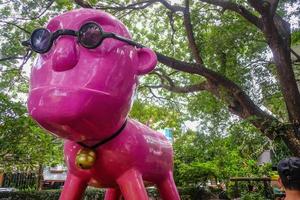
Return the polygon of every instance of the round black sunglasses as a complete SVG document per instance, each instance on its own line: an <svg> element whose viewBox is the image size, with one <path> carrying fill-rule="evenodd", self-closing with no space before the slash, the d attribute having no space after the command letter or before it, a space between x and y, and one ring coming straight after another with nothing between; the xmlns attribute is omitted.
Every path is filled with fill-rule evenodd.
<svg viewBox="0 0 300 200"><path fill-rule="evenodd" d="M54 42L59 36L64 35L69 35L74 36L78 38L78 42L84 47L90 49L96 48L102 43L105 38L113 38L124 42L130 45L140 48L145 47L138 43L126 38L111 32L104 32L100 25L94 22L88 22L80 27L79 31L70 30L68 29L64 29L58 30L52 33L47 29L43 28L39 28L33 31L30 38L26 41L22 41L22 45L30 47L32 50L38 53L44 53L48 52L51 48Z"/></svg>

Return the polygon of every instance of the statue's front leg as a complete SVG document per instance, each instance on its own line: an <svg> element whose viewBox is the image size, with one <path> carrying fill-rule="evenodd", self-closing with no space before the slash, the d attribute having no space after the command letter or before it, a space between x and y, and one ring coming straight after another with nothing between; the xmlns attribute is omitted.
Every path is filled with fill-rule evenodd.
<svg viewBox="0 0 300 200"><path fill-rule="evenodd" d="M121 196L121 193L119 189L117 188L108 188L107 190L106 188L105 196L104 200L120 200Z"/></svg>
<svg viewBox="0 0 300 200"><path fill-rule="evenodd" d="M124 198L124 200L148 200L149 198L143 182L142 176L139 171L138 171L134 169L130 169L118 178L117 181L118 184L122 193L122 195Z"/></svg>
<svg viewBox="0 0 300 200"><path fill-rule="evenodd" d="M68 172L67 176L62 192L60 196L59 200L81 200L87 186L87 182L84 180L80 179L80 178L69 173Z"/></svg>

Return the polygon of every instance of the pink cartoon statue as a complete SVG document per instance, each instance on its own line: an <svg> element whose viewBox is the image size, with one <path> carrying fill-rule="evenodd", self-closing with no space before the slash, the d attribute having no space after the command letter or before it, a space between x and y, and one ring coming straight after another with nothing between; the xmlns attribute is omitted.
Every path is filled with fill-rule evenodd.
<svg viewBox="0 0 300 200"><path fill-rule="evenodd" d="M144 200L149 199L144 185L155 184L164 200L180 200L173 178L173 157L172 146L163 135L134 120L128 118L138 80L138 76L146 74L154 68L157 62L156 54L151 50L129 39L131 37L125 26L118 20L112 16L102 11L90 9L80 9L65 13L52 19L45 28L36 29L32 34L29 40L22 43L40 54L31 72L28 106L30 115L43 127L55 135L65 139L64 151L68 172L66 182L59 200L80 200L88 184L96 187L107 188L104 200L117 200L123 196L125 200Z"/></svg>

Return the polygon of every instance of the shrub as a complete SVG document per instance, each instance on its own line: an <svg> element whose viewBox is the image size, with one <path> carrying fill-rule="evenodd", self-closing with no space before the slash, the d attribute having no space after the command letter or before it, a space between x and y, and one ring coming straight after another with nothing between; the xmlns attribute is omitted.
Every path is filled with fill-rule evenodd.
<svg viewBox="0 0 300 200"><path fill-rule="evenodd" d="M5 192L1 192L0 195L0 200L58 200L61 191L59 190L43 190L41 191L27 191ZM87 189L84 195L84 196L83 200L97 200L104 199L104 190L100 189ZM179 192L182 200L189 200L196 199L199 194L198 190L194 188L179 188ZM148 188L148 193L152 200L160 200L158 191L154 188Z"/></svg>
<svg viewBox="0 0 300 200"><path fill-rule="evenodd" d="M59 199L60 191L61 190L45 190L41 191L26 191L6 192L1 192L0 195L0 200L57 200ZM84 196L84 200L96 200L103 199L103 190L95 189L87 189Z"/></svg>
<svg viewBox="0 0 300 200"><path fill-rule="evenodd" d="M241 200L265 200L265 199L264 195L263 195L259 193L242 193L241 198Z"/></svg>

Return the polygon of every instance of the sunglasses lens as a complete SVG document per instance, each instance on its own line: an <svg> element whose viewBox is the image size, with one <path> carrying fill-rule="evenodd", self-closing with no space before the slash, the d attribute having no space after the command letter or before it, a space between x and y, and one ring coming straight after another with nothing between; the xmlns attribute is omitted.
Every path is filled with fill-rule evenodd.
<svg viewBox="0 0 300 200"><path fill-rule="evenodd" d="M51 44L51 33L46 29L38 29L32 34L31 39L31 45L33 50L40 53L45 52L49 49L49 47Z"/></svg>
<svg viewBox="0 0 300 200"><path fill-rule="evenodd" d="M84 47L89 48L95 48L101 43L103 39L102 35L103 33L101 27L94 23L87 23L80 28L79 33L79 41Z"/></svg>

